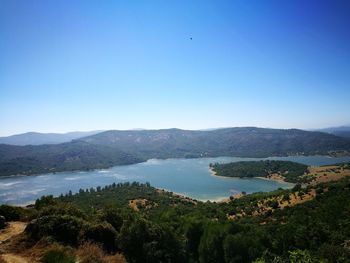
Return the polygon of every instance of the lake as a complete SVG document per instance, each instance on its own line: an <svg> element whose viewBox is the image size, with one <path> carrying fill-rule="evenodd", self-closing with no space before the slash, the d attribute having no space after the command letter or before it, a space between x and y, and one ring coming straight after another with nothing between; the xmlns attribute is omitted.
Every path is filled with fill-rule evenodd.
<svg viewBox="0 0 350 263"><path fill-rule="evenodd" d="M274 160L288 160L316 166L350 161L350 157L346 157L332 158L324 156L291 156L289 157L253 158L223 157L213 158L183 159L169 159L163 160L153 159L146 162L131 165L117 166L108 169L91 171L71 172L64 172L53 174L47 174L32 176L18 176L4 177L0 179L0 203L21 205L31 203L41 196L51 194L56 196L62 193L66 193L70 190L75 193L81 188L85 189L87 188L107 185L114 183L131 181L148 182L153 186L171 191L200 200L218 200L243 191L250 193L260 191L270 191L280 188L289 188L293 186L292 184L255 178L249 179L231 178L227 178L212 176L208 168L209 164L217 162L221 163L267 159Z"/></svg>

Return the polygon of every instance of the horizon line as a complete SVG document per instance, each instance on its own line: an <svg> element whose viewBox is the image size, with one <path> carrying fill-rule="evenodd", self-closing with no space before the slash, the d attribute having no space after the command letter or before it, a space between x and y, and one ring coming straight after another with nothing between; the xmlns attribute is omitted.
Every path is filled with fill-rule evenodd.
<svg viewBox="0 0 350 263"><path fill-rule="evenodd" d="M348 125L330 126L319 128L296 128L298 127L286 128L267 127L261 126L225 126L221 127L203 128L199 129L179 128L175 127L161 128L141 128L119 129L105 129L79 130L63 131L59 132L51 131L46 132L38 131L29 131L16 133L4 134L0 132L0 138L3 137L9 137L18 135L22 135L31 133L40 134L57 134L62 135L71 133L88 132L97 132L97 133L109 131L144 131L149 130L147 131L156 130L168 130L173 129L193 131L206 131L223 129L236 128L254 128L271 129L290 130L294 129L308 131L318 131L326 129L339 128L344 128L349 127L350 129L350 124L346 124Z"/></svg>

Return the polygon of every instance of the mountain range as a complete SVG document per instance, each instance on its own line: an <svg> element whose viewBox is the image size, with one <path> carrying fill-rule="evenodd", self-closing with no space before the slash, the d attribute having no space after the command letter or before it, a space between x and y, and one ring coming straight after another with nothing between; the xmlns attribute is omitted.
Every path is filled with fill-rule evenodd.
<svg viewBox="0 0 350 263"><path fill-rule="evenodd" d="M332 127L321 129L316 130L318 131L333 134L341 137L345 137L350 138L350 126L341 126L337 127Z"/></svg>
<svg viewBox="0 0 350 263"><path fill-rule="evenodd" d="M6 144L23 146L26 145L33 145L52 144L56 144L68 142L72 140L96 134L103 131L89 131L83 132L75 131L77 132L59 133L46 133L30 132L3 137L0 137L0 144Z"/></svg>
<svg viewBox="0 0 350 263"><path fill-rule="evenodd" d="M241 127L239 128L227 128L212 130L185 130L175 129L153 130L128 130L124 131L114 130L102 132L59 144L17 146L0 144L0 176L19 174L33 174L73 170L83 170L105 168L115 165L137 163L153 158L191 158L224 156L257 157L296 155L332 155L336 153L350 154L350 139L321 132L316 132L293 129L270 129L251 127Z"/></svg>

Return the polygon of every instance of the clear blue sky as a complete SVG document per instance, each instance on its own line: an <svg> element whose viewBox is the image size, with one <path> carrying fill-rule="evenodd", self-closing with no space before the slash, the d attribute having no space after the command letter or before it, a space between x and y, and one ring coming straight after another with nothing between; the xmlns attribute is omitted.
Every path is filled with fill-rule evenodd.
<svg viewBox="0 0 350 263"><path fill-rule="evenodd" d="M50 132L62 132L78 130L149 128L164 128L175 127L189 129L236 126L254 126L284 128L312 128L350 124L350 1L319 0L267 1L258 0L224 1L185 0L181 1L148 0L142 1L50 1L0 0L0 136L29 131Z"/></svg>

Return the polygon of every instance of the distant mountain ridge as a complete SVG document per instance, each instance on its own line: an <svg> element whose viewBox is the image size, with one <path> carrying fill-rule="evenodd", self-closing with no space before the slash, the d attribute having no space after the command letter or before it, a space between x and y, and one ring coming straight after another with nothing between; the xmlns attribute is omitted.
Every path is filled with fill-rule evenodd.
<svg viewBox="0 0 350 263"><path fill-rule="evenodd" d="M350 138L350 126L341 126L337 127L332 127L315 130L318 131L332 134L342 137Z"/></svg>
<svg viewBox="0 0 350 263"><path fill-rule="evenodd" d="M123 151L131 153L140 154L149 158L193 157L199 157L206 156L210 157L227 155L228 156L257 157L265 157L275 155L306 154L327 154L331 151L346 150L350 150L350 140L320 132L312 132L295 129L275 129L251 127L240 127L238 128L225 128L205 131L201 130L193 130L169 129L158 130L124 131L112 130L79 139L79 140L93 144L115 147Z"/></svg>
<svg viewBox="0 0 350 263"><path fill-rule="evenodd" d="M137 163L153 158L189 158L226 156L249 157L262 157L296 155L332 155L338 152L350 155L350 139L336 136L331 134L293 129L284 130L280 129L270 129L251 127L242 128L226 128L206 131L173 129L155 130L132 130L118 131L112 130L81 138L66 143L49 145L27 146L0 145L0 176L16 174L32 174L72 170L80 170L106 168L115 165Z"/></svg>
<svg viewBox="0 0 350 263"><path fill-rule="evenodd" d="M11 135L13 136L0 137L0 144L6 144L23 146L26 145L33 145L52 144L56 144L68 142L72 140L96 134L103 131L88 131L84 132L76 131L77 132L59 133L47 133L29 132L21 134Z"/></svg>

